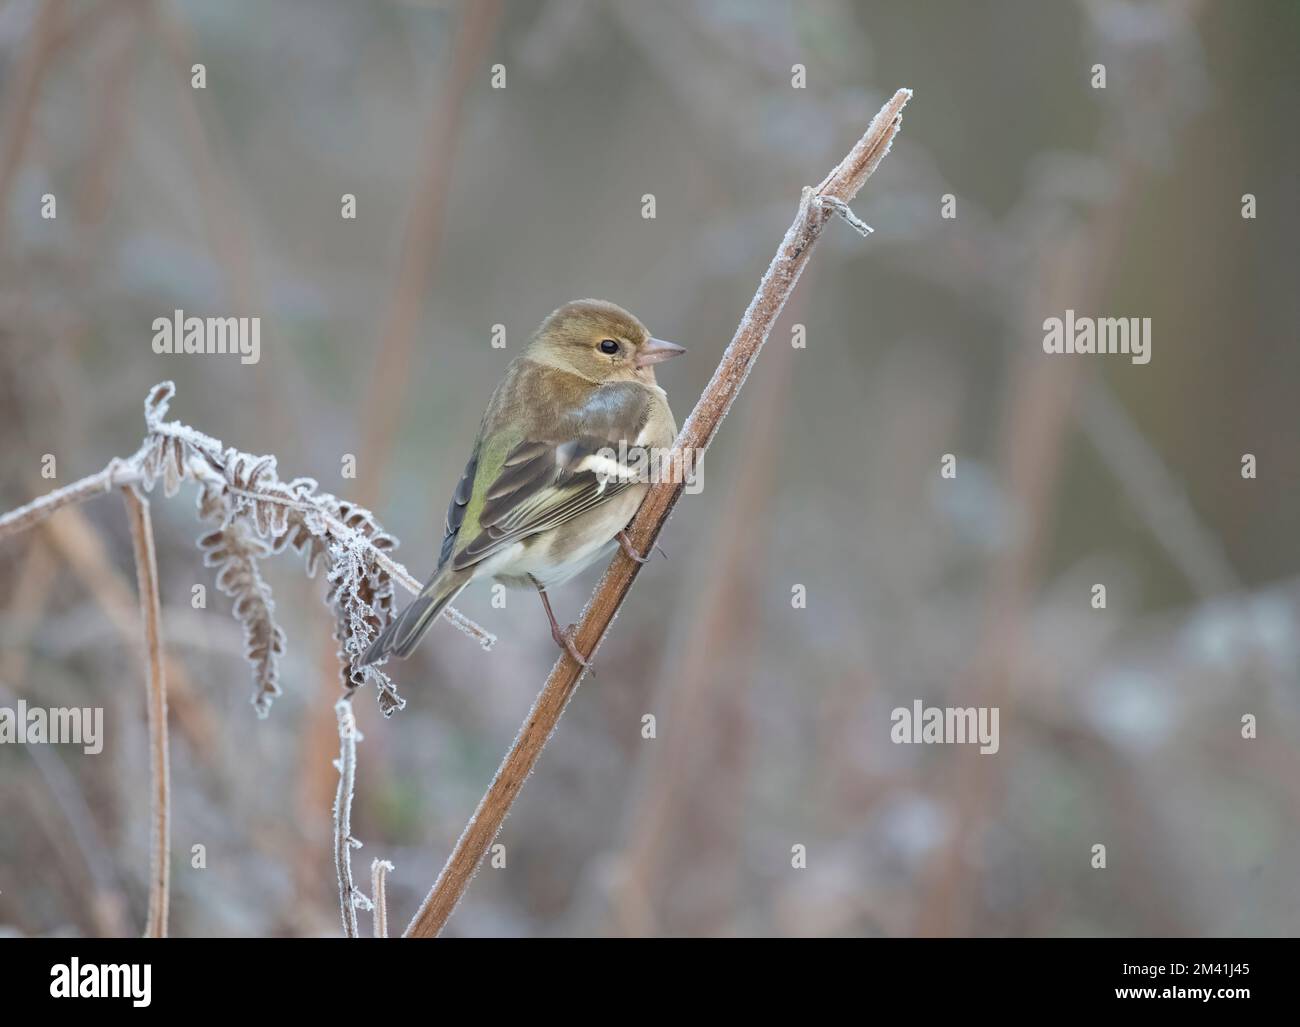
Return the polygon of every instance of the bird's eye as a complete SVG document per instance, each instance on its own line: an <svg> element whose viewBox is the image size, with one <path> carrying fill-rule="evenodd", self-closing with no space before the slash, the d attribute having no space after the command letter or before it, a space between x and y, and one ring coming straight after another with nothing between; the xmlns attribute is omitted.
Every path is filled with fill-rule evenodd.
<svg viewBox="0 0 1300 1027"><path fill-rule="evenodd" d="M610 339L605 339L600 344L600 350L604 353L610 355L616 354L619 349L618 343Z"/></svg>

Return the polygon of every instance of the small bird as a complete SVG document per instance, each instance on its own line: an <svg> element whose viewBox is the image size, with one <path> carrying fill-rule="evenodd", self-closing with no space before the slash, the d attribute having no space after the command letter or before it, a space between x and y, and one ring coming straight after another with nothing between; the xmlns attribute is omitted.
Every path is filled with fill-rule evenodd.
<svg viewBox="0 0 1300 1027"><path fill-rule="evenodd" d="M654 365L686 351L680 345L653 338L639 320L614 303L580 299L551 312L510 366L490 399L466 468L449 506L438 565L420 593L377 638L360 659L363 666L393 655L406 658L443 608L474 580L491 577L511 588L537 588L556 643L584 668L587 664L567 632L560 630L546 592L622 546L629 557L644 563L624 531L650 487L643 474L628 473L628 463L610 467L611 454L668 449L678 432L664 391L656 382Z"/></svg>

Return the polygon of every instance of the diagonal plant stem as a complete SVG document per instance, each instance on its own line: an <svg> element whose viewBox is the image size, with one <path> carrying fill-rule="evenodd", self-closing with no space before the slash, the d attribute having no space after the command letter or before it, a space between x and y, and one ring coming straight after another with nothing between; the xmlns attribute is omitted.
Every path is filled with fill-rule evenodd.
<svg viewBox="0 0 1300 1027"><path fill-rule="evenodd" d="M663 477L652 485L628 531L636 551L649 552L685 487L680 471L690 453L698 460L715 435L809 259L812 248L832 215L846 216L846 208L888 152L901 120L901 111L911 97L911 90L901 89L881 108L856 146L815 189L805 189L797 213L705 391L681 430ZM558 659L513 743L435 883L404 933L407 938L437 936L457 905L579 683L583 668L566 654ZM595 652L642 566L621 551L614 558L583 613L575 637L577 649L588 658Z"/></svg>
<svg viewBox="0 0 1300 1027"><path fill-rule="evenodd" d="M131 486L125 486L123 492L130 517L148 667L148 697L147 714L150 743L151 791L151 847L148 908L145 938L166 938L169 900L169 775L166 684L161 639L161 609L157 570L149 503Z"/></svg>
<svg viewBox="0 0 1300 1027"><path fill-rule="evenodd" d="M704 547L708 557L690 570L694 580L683 585L695 600L674 667L665 672L653 706L663 710L661 722L670 726L664 741L666 758L643 761L627 800L627 838L616 860L611 893L614 932L626 936L671 933L716 933L724 910L736 901L741 802L721 801L721 816L696 803L742 792L749 753L744 723L752 714L749 701L761 592L753 551L769 529L771 495L777 483L782 428L797 350L779 344L767 359L766 376L755 384L743 430L747 444L727 485L725 503L714 515L713 538ZM703 814L708 832L689 831L695 871L715 867L707 901L689 903L690 921L671 903L671 887L686 884L682 873L664 874L684 841L682 827ZM787 305L788 322L805 320L813 271L807 272ZM707 776L708 788L701 790L694 781Z"/></svg>

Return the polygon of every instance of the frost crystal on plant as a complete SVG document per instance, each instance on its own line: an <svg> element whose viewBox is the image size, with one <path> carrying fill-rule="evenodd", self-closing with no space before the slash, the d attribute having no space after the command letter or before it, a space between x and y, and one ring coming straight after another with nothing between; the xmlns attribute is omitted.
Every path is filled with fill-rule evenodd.
<svg viewBox="0 0 1300 1027"><path fill-rule="evenodd" d="M269 553L267 544L251 536L239 521L231 521L198 540L205 565L216 568L216 584L219 590L234 599L233 613L244 629L245 655L253 670L255 689L253 702L259 716L266 717L273 699L280 694L278 660L285 650L285 634L273 620L274 606L270 587L260 575L257 560Z"/></svg>
<svg viewBox="0 0 1300 1027"><path fill-rule="evenodd" d="M406 705L384 671L354 663L396 613L391 561L382 561L398 544L366 509L318 490L317 481L304 477L285 482L278 477L276 457L246 454L179 422L164 420L175 391L173 383L164 381L151 390L144 405L149 434L136 457L143 486L150 491L159 480L170 497L187 478L199 484L198 514L215 527L198 541L206 565L215 568L217 588L234 599L233 613L244 629L245 654L253 670L255 709L263 717L279 693L279 659L285 652L285 635L275 622L271 590L259 571L259 560L289 548L303 555L309 577L325 565L328 588L324 600L334 616L343 688L349 692L369 681L375 682L380 709L387 717Z"/></svg>

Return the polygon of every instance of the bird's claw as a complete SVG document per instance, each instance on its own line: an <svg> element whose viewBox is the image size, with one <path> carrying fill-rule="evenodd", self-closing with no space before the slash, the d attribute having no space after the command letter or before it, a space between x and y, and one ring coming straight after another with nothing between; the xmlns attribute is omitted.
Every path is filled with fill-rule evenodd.
<svg viewBox="0 0 1300 1027"><path fill-rule="evenodd" d="M639 564L643 565L649 562L649 557L640 555L634 548L626 531L620 531L616 537L624 554L630 559Z"/></svg>
<svg viewBox="0 0 1300 1027"><path fill-rule="evenodd" d="M594 674L590 663L579 651L574 640L576 634L577 624L571 624L563 632L555 624L552 629L552 637L556 644L562 649L583 669Z"/></svg>

